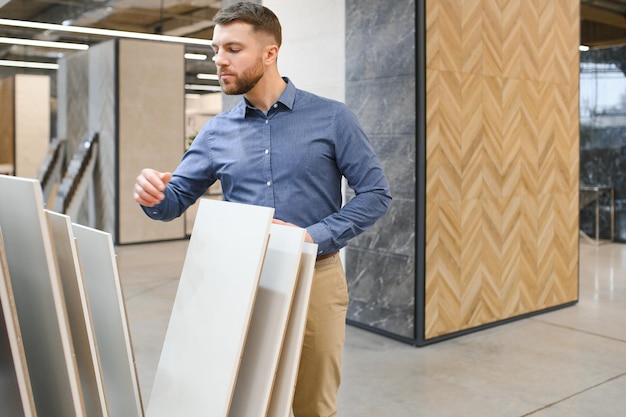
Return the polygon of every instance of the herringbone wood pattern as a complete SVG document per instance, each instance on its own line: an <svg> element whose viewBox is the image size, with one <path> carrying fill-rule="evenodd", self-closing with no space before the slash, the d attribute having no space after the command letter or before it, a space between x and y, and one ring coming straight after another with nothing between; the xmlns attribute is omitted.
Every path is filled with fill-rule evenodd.
<svg viewBox="0 0 626 417"><path fill-rule="evenodd" d="M426 0L426 116L427 128L426 151L426 294L425 339L431 338L540 310L576 300L578 292L578 56L579 0Z"/></svg>

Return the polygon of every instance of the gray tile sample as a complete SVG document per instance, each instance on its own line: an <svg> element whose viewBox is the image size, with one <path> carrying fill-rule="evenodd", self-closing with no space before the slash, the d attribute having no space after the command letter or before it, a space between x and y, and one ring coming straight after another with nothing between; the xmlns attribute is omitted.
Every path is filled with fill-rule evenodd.
<svg viewBox="0 0 626 417"><path fill-rule="evenodd" d="M36 414L30 382L17 314L13 300L13 294L2 234L0 229L0 402L3 412L14 417L34 417Z"/></svg>
<svg viewBox="0 0 626 417"><path fill-rule="evenodd" d="M93 325L79 255L70 217L66 215L46 210L55 247L59 270L73 343L86 413L90 417L104 417L109 415L104 391L103 381Z"/></svg>
<svg viewBox="0 0 626 417"><path fill-rule="evenodd" d="M62 417L84 416L84 407L65 306L51 234L43 206L43 199L40 183L36 180L16 177L0 176L0 195L12 197L0 199L0 225L2 229L16 308L18 315L34 398L38 416Z"/></svg>
<svg viewBox="0 0 626 417"><path fill-rule="evenodd" d="M275 224L271 224L270 237L255 302L232 402L229 412L229 417L265 417L279 360L294 294L306 230L299 228Z"/></svg>
<svg viewBox="0 0 626 417"><path fill-rule="evenodd" d="M294 394L303 342L310 296L318 245L311 243L305 242L302 251L299 273L289 319L277 369L267 414L268 417L289 417Z"/></svg>
<svg viewBox="0 0 626 417"><path fill-rule="evenodd" d="M127 318L125 304L111 234L73 223L72 228L77 241L84 277L86 291L92 317L104 384L104 389L111 417L143 417L143 410L132 345Z"/></svg>

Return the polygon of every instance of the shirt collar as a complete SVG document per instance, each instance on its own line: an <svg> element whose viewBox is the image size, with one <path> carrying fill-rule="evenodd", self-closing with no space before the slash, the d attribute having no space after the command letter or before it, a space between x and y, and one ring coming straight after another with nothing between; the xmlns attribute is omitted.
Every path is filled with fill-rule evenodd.
<svg viewBox="0 0 626 417"><path fill-rule="evenodd" d="M281 104L290 110L292 110L294 105L296 94L297 89L288 77L282 77L287 84L287 85L276 102ZM241 116L244 117L248 114L248 109L255 109L248 101L244 96L240 103L241 111Z"/></svg>

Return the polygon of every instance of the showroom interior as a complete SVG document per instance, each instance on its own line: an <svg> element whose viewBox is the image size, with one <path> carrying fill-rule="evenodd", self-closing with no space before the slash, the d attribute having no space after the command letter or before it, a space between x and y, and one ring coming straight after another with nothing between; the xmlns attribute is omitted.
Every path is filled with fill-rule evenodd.
<svg viewBox="0 0 626 417"><path fill-rule="evenodd" d="M256 0L276 12L284 29L278 69L299 88L345 103L359 119L386 172L394 199L390 210L373 228L349 242L342 252L350 296L338 416L618 416L626 406L626 336L623 315L626 299L626 115L626 0L322 0ZM200 129L210 118L233 107L242 97L222 95L212 57L213 16L231 0L0 0L0 174L39 180L45 207L110 236L125 305L141 415L148 404L199 204L174 221L156 224L139 209L131 193L137 175L144 166L173 170ZM205 199L222 200L219 184L208 189ZM355 195L346 187L345 202Z"/></svg>

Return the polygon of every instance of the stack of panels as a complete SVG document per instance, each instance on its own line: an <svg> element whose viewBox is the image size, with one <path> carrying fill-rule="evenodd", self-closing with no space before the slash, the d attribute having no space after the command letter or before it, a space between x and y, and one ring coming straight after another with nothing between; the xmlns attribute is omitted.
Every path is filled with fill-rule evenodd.
<svg viewBox="0 0 626 417"><path fill-rule="evenodd" d="M272 224L273 209L206 199L201 201L164 344L147 413L148 417L179 415L289 417L303 336L317 247L304 241L306 233L303 229ZM0 336L1 399L3 408L16 416L84 416L143 417L143 409L124 302L111 235L72 223L68 216L44 210L40 186L36 180L0 176L0 194L14 196L10 205L6 198L0 201L0 224L6 245L0 244L0 298L2 302Z"/></svg>
<svg viewBox="0 0 626 417"><path fill-rule="evenodd" d="M0 226L4 232L7 266L3 282L3 323L11 340L22 340L22 345L12 342L7 350L0 351L3 381L6 374L13 377L2 392L19 391L23 410L21 416L79 416L143 417L143 412L117 268L110 234L70 223L68 216L45 210L39 181L15 177L0 176L0 194L13 197L0 201ZM12 370L4 365L10 356L13 363ZM15 409L17 396L10 403ZM35 405L28 410L29 399Z"/></svg>
<svg viewBox="0 0 626 417"><path fill-rule="evenodd" d="M316 249L316 245L304 243L305 233L303 229L271 224L274 209L205 199L200 203L157 371L147 412L148 417L179 415L194 416L266 416L270 401L281 403L288 417L306 316ZM272 390L280 361L282 368L281 377L286 393L280 396ZM289 313L293 306L300 306L300 302L307 303L295 315ZM286 335L297 343L283 344ZM294 294L298 294L298 303L294 304Z"/></svg>
<svg viewBox="0 0 626 417"><path fill-rule="evenodd" d="M14 177L0 176L0 195L12 197L0 199L0 224L4 239L10 281L12 286L16 312L19 322L26 361L37 415L41 417L47 416L80 417L85 415L85 411L63 292L50 230L43 206L42 193L38 181Z"/></svg>

